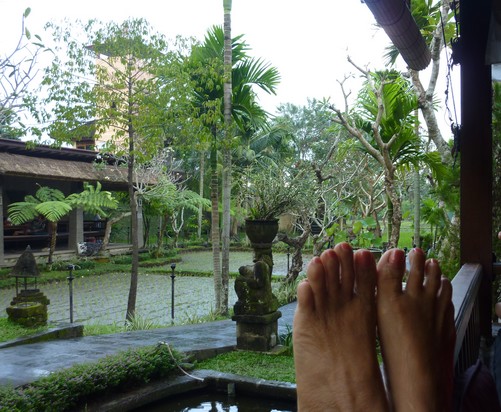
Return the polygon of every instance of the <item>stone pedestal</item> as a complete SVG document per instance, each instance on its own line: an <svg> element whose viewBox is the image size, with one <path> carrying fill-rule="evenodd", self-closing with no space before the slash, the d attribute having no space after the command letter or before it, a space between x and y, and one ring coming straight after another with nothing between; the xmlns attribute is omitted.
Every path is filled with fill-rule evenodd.
<svg viewBox="0 0 501 412"><path fill-rule="evenodd" d="M239 267L239 275L235 281L235 289L238 299L234 306L234 315L232 319L236 322L237 348L243 350L265 352L270 351L278 345L278 320L281 316L278 301L271 288L271 279L273 268L272 242L278 232L278 219L261 221L251 220L246 220L246 233L254 250L253 265Z"/></svg>
<svg viewBox="0 0 501 412"><path fill-rule="evenodd" d="M271 351L278 343L278 320L281 316L281 311L275 311L271 313L263 315L236 315L232 317L232 320L236 321L237 331L237 349L243 350L264 352Z"/></svg>
<svg viewBox="0 0 501 412"><path fill-rule="evenodd" d="M50 304L50 300L38 289L26 289L20 291L12 300L9 307L6 310L9 320L27 327L43 326L47 324L48 314L47 306Z"/></svg>
<svg viewBox="0 0 501 412"><path fill-rule="evenodd" d="M37 302L42 304L46 306L50 304L50 300L38 289L26 289L20 291L13 299L11 302L11 305L15 305L20 303L33 302Z"/></svg>
<svg viewBox="0 0 501 412"><path fill-rule="evenodd" d="M46 326L48 317L47 310L47 306L38 302L22 302L24 303L19 303L9 306L6 310L10 321L14 322L26 327Z"/></svg>

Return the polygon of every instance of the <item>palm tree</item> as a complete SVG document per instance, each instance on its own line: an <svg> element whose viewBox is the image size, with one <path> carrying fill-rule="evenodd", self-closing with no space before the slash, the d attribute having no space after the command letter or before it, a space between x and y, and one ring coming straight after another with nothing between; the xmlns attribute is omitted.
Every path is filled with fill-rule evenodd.
<svg viewBox="0 0 501 412"><path fill-rule="evenodd" d="M211 134L211 200L212 204L211 229L211 236L213 251L216 309L225 314L228 310L227 283L228 273L221 274L220 257L219 212L219 202L218 147L218 136L223 127L225 119L224 114L224 87L225 79L224 68L225 34L221 26L214 26L207 34L202 45L194 48L192 54L192 61L195 68L192 72L192 79L195 84L194 91L194 104L198 107L200 117ZM253 87L256 86L269 93L274 93L279 80L279 75L277 70L259 59L250 58L247 54L248 47L240 35L231 40L232 59L231 82L231 117L238 130L245 132L247 128L257 128L265 122L267 114L257 103ZM231 127L231 139L225 139L223 145L226 161L223 167L227 169L228 177L231 172L231 158L226 150L231 150L234 131ZM229 242L225 243L225 253L229 253ZM225 211L229 223L229 206ZM228 198L231 193L227 191L224 199ZM231 184L229 178L226 183Z"/></svg>
<svg viewBox="0 0 501 412"><path fill-rule="evenodd" d="M98 182L95 188L91 184L84 183L84 189L81 193L75 194L71 194L66 197L63 192L57 189L44 186L40 186L35 195L30 195L26 196L23 202L16 202L9 205L8 210L9 218L14 225L19 225L33 220L40 217L46 220L49 224L48 231L50 235L50 246L49 250L48 263L51 264L53 260L53 254L55 250L57 235L57 223L72 210L76 208L81 208L86 211L98 214L101 216L107 216L103 208L115 209L118 204L110 192L101 190L101 184Z"/></svg>
<svg viewBox="0 0 501 412"><path fill-rule="evenodd" d="M231 179L232 159L231 154L232 124L232 53L231 26L231 12L232 0L223 0L224 16L224 82L223 86L224 122L224 137L225 143L223 149L222 190L223 211L222 228L222 266L221 270L222 288L222 300L220 310L222 313L227 314L228 303L229 271L229 259L231 216L230 212L231 206Z"/></svg>

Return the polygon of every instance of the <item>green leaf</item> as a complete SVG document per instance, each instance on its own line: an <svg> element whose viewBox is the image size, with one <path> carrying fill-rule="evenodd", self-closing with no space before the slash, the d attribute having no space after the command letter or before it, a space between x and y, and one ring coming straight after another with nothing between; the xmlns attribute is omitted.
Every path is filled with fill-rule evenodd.
<svg viewBox="0 0 501 412"><path fill-rule="evenodd" d="M26 18L28 17L31 12L31 8L29 7L27 8L26 8L23 14L23 17Z"/></svg>
<svg viewBox="0 0 501 412"><path fill-rule="evenodd" d="M335 232L339 229L339 224L335 223L334 222L331 226L326 229L326 234L329 236L334 236Z"/></svg>
<svg viewBox="0 0 501 412"><path fill-rule="evenodd" d="M353 231L356 235L357 234L362 230L363 226L363 225L362 221L356 220L358 221L353 222Z"/></svg>
<svg viewBox="0 0 501 412"><path fill-rule="evenodd" d="M66 216L72 209L70 205L64 202L58 201L48 201L43 203L38 204L35 208L38 213L51 222L55 222L59 221L62 217Z"/></svg>
<svg viewBox="0 0 501 412"><path fill-rule="evenodd" d="M366 224L364 226L372 228L376 226L376 221L373 216L368 216L362 221Z"/></svg>

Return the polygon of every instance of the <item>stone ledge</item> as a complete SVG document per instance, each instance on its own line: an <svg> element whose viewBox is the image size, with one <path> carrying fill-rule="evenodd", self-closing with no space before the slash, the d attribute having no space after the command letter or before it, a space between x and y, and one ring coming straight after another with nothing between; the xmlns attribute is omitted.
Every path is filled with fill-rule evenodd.
<svg viewBox="0 0 501 412"><path fill-rule="evenodd" d="M23 337L10 341L0 343L0 349L5 348L21 345L47 341L61 339L67 339L79 337L82 337L83 335L84 326L80 324L63 324L56 327L48 329L47 331L41 332L31 336Z"/></svg>
<svg viewBox="0 0 501 412"><path fill-rule="evenodd" d="M89 412L122 412L135 410L162 399L166 399L172 396L183 394L204 389L221 392L227 392L230 384L234 386L235 392L249 395L267 397L274 399L288 401L296 403L296 385L291 383L252 378L239 375L225 373L209 370L190 371L190 376L179 376L172 378L165 378L129 392L110 396L105 400L92 402L84 406L80 406L78 410Z"/></svg>
<svg viewBox="0 0 501 412"><path fill-rule="evenodd" d="M264 314L243 314L233 315L231 319L237 322L253 324L266 324L274 322L278 320L283 314L278 310L276 311Z"/></svg>

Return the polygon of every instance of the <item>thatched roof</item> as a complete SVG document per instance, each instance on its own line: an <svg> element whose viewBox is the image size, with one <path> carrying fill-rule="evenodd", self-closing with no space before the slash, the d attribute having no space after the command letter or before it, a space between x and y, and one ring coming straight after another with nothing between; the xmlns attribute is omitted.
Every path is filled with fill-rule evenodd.
<svg viewBox="0 0 501 412"><path fill-rule="evenodd" d="M103 183L116 184L123 185L127 183L127 169L123 167L105 165L97 167L94 163L85 162L73 160L64 160L51 158L28 156L4 152L0 152L0 174L9 176L18 176L30 178L41 178L68 181L81 181L94 182L99 181Z"/></svg>

